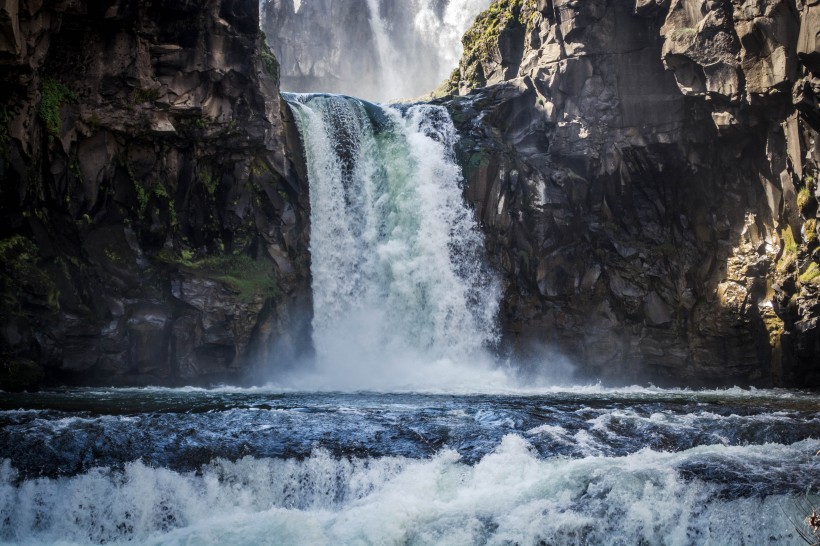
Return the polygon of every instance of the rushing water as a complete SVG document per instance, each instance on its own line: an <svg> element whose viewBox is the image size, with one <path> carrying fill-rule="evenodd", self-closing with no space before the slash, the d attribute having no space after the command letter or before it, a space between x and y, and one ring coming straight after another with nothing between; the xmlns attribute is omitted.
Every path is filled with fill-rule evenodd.
<svg viewBox="0 0 820 546"><path fill-rule="evenodd" d="M701 391L597 387L547 388L533 380L523 389L487 353L495 340L499 290L483 256L482 237L462 196L460 171L453 158L455 132L445 109L424 104L396 109L336 95L288 95L303 139L310 183L315 365L299 375L276 378L276 386L256 389L79 389L17 395L0 393L0 543L39 545L133 544L294 545L672 545L799 544L806 498L820 490L820 395L785 391Z"/></svg>
<svg viewBox="0 0 820 546"><path fill-rule="evenodd" d="M76 390L28 395L2 395L0 403L0 544L97 544L101 543L258 545L415 544L800 544L794 528L802 519L800 504L806 491L816 491L820 474L818 396L790 392L732 390L699 392L637 388L617 390L578 388L530 394L478 395L295 393L260 390Z"/></svg>
<svg viewBox="0 0 820 546"><path fill-rule="evenodd" d="M376 101L384 101L416 97L431 91L444 81L457 66L462 53L461 37L478 14L490 5L490 0L332 0L261 0L264 27L271 47L281 64L282 86L284 90L301 92L316 90L350 94Z"/></svg>
<svg viewBox="0 0 820 546"><path fill-rule="evenodd" d="M285 95L294 110L304 145L310 185L311 221L311 266L314 308L313 333L318 365L314 376L295 380L298 387L358 389L414 389L468 383L476 386L505 382L505 375L491 369L485 350L496 338L495 321L500 290L484 259L483 240L472 213L462 198L462 174L452 155L456 132L445 108L421 104L399 110L340 95L290 95Z"/></svg>

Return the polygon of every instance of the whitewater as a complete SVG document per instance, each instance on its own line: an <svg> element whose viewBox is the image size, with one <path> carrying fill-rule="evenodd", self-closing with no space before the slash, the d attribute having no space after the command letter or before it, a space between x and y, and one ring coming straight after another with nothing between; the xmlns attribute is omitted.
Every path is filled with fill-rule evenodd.
<svg viewBox="0 0 820 546"><path fill-rule="evenodd" d="M2 397L0 410L0 544L218 544L222 545L349 544L801 544L795 528L802 523L806 491L816 490L820 459L818 396L784 391L702 391L585 387L532 395L443 395L362 393L299 393L262 389L124 389L78 390Z"/></svg>
<svg viewBox="0 0 820 546"><path fill-rule="evenodd" d="M37 393L0 395L0 544L29 545L145 544L152 545L716 545L800 544L807 506L820 503L820 395L800 391L734 389L702 391L648 387L560 386L548 372L566 366L547 353L537 367L545 373L518 377L514 363L498 357L497 317L502 288L486 259L481 231L463 194L463 180L453 152L458 137L445 107L429 105L386 106L336 94L285 94L301 133L310 184L314 359L298 363L260 388L172 389L61 389Z"/></svg>

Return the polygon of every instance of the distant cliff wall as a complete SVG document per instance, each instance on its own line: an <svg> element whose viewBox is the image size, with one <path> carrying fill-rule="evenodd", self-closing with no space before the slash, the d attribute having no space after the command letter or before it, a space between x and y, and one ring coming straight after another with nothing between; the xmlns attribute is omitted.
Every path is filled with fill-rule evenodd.
<svg viewBox="0 0 820 546"><path fill-rule="evenodd" d="M490 0L263 0L262 27L275 54L281 63L282 89L296 92L329 92L346 94L374 101L385 101L417 97L431 91L445 81L457 63L461 52L459 40L476 15L490 4Z"/></svg>

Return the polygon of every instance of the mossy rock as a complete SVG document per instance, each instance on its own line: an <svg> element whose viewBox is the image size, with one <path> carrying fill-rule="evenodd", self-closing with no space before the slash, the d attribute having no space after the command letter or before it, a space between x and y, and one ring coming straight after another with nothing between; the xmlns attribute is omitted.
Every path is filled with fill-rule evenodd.
<svg viewBox="0 0 820 546"><path fill-rule="evenodd" d="M0 390L8 392L18 392L37 389L43 381L44 376L44 372L41 366L30 360L22 358L9 356L0 356Z"/></svg>
<svg viewBox="0 0 820 546"><path fill-rule="evenodd" d="M809 218L813 217L817 210L817 202L813 195L813 192L809 184L800 190L797 195L797 205L800 212L805 218Z"/></svg>

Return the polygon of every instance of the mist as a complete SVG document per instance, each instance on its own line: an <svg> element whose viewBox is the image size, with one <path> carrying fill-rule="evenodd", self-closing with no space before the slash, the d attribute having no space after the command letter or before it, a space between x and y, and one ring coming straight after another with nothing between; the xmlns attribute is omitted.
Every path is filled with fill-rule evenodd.
<svg viewBox="0 0 820 546"><path fill-rule="evenodd" d="M479 13L490 5L489 0L262 0L262 26L267 35L269 45L280 63L281 87L283 91L340 93L378 102L386 102L417 97L429 93L441 84L457 66L462 52L461 38Z"/></svg>

